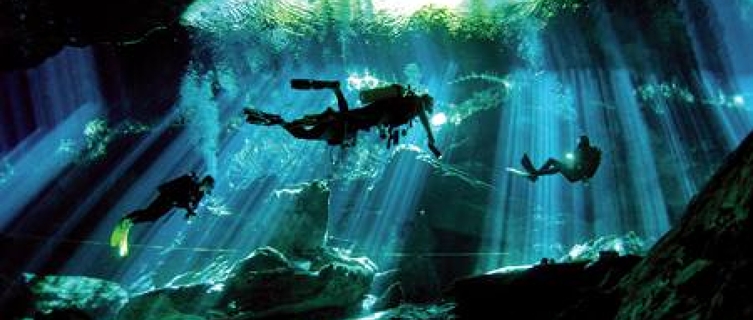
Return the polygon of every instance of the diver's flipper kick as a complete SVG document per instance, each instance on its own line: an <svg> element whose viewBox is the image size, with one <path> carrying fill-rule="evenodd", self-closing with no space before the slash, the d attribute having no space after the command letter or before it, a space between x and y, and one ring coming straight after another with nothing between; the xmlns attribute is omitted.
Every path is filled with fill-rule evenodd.
<svg viewBox="0 0 753 320"><path fill-rule="evenodd" d="M132 220L125 218L121 218L115 228L110 237L110 246L118 249L119 256L127 256L129 249L129 233L130 229L134 224Z"/></svg>
<svg viewBox="0 0 753 320"><path fill-rule="evenodd" d="M530 172L528 172L515 168L511 167L507 167L506 169L507 171L520 176L527 177L530 179L537 179L537 176L534 174Z"/></svg>
<svg viewBox="0 0 753 320"><path fill-rule="evenodd" d="M523 170L518 169L510 167L506 168L507 171L515 174L521 176L525 177L534 182L538 179L538 173L527 154L524 154L523 159L522 157L521 163Z"/></svg>

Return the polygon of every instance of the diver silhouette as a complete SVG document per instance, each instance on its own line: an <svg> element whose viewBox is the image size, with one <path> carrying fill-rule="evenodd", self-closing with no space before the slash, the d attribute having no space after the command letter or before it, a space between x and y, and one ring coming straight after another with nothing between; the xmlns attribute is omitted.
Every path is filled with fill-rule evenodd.
<svg viewBox="0 0 753 320"><path fill-rule="evenodd" d="M138 223L153 222L166 215L174 208L181 208L186 210L185 219L187 220L196 215L195 211L206 193L210 193L214 186L214 179L211 175L207 175L200 180L198 176L192 172L167 182L158 187L158 196L144 209L134 211L120 219L115 229L111 235L110 242L111 246L119 248L121 257L127 255L128 236L128 232L133 225Z"/></svg>
<svg viewBox="0 0 753 320"><path fill-rule="evenodd" d="M560 160L553 158L549 158L538 170L534 167L527 153L523 155L521 161L524 171L520 171L513 168L508 168L508 171L527 177L530 181L535 182L539 176L546 175L551 175L559 173L570 182L582 181L588 184L588 180L593 177L599 166L601 161L601 150L591 145L588 137L583 135L579 138L577 147L572 153L568 153L565 160Z"/></svg>
<svg viewBox="0 0 753 320"><path fill-rule="evenodd" d="M400 128L405 125L411 125L414 118L418 117L427 135L429 148L436 157L441 157L441 152L436 148L434 137L429 122L427 113L433 112L433 98L427 94L418 95L413 91L397 84L362 92L361 98L366 104L362 107L351 110L341 90L339 81L327 81L304 79L292 79L291 87L298 90L315 89L332 89L337 99L338 110L329 107L321 113L306 115L301 118L286 122L281 116L246 107L244 111L247 123L267 126L278 125L282 127L290 134L298 139L323 140L330 145L339 145L345 147L354 145L358 131L368 131L375 126L379 131L382 138L387 140L387 147L398 144L401 133L405 136L406 130Z"/></svg>

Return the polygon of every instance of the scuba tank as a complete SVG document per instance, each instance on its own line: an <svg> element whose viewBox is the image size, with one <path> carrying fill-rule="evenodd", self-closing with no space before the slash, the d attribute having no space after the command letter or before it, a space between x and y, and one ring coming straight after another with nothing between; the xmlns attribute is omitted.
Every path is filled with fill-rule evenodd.
<svg viewBox="0 0 753 320"><path fill-rule="evenodd" d="M404 87L398 84L392 84L392 85L370 89L363 90L359 93L359 97L363 105L364 104L368 104L380 100L389 98L402 97L404 96L406 91Z"/></svg>

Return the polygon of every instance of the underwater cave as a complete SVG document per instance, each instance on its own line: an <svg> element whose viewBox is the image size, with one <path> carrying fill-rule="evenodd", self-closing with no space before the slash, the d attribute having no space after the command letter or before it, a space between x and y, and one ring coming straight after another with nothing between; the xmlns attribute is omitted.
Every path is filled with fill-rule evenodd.
<svg viewBox="0 0 753 320"><path fill-rule="evenodd" d="M744 275L753 272L753 62L753 0L437 0L198 0L101 2L89 0L0 0L0 319L679 319L753 319L753 287ZM301 133L300 128L321 127L324 133Z"/></svg>

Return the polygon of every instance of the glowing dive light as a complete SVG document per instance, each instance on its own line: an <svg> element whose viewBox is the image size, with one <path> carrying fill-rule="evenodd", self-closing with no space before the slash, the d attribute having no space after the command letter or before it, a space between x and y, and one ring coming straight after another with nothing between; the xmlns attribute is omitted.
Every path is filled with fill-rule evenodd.
<svg viewBox="0 0 753 320"><path fill-rule="evenodd" d="M440 113L435 114L430 120L432 125L435 126L439 126L444 124L447 122L447 118L445 114L440 112Z"/></svg>

